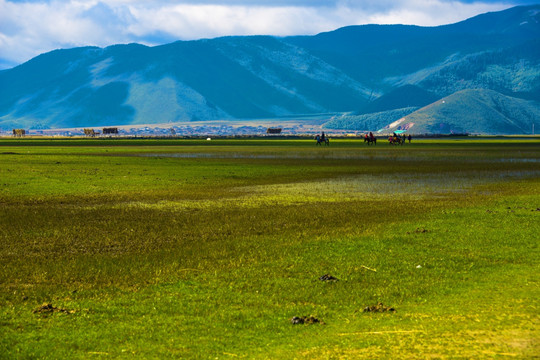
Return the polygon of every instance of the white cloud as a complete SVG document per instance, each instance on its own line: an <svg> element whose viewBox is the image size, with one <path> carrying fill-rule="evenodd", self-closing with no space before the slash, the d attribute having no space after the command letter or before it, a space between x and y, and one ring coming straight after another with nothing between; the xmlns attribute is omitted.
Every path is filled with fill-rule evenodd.
<svg viewBox="0 0 540 360"><path fill-rule="evenodd" d="M489 4L483 3L465 4L458 2L445 2L434 0L410 0L397 2L365 1L342 0L337 2L330 2L332 6L261 6L196 4L168 4L158 7L151 3L143 2L132 2L128 7L136 20L130 27L130 31L140 37L147 33L158 30L173 35L179 39L194 39L227 35L248 35L259 34L282 35L309 34L332 30L342 26L371 23L432 25L445 24L459 21L483 12L501 10L510 6L503 4ZM110 0L124 3L127 0Z"/></svg>
<svg viewBox="0 0 540 360"><path fill-rule="evenodd" d="M248 35L257 34L280 35L314 34L348 25L373 23L396 24L413 24L430 26L460 21L483 12L500 10L510 7L509 3L495 2L467 2L435 0L280 0L272 2L257 0L225 0L188 1L157 0L153 1L133 0L50 0L14 1L0 0L0 58L12 65L25 61L41 53L55 49L89 45L104 46L119 43L138 42L152 45L177 39L186 40L231 35Z"/></svg>
<svg viewBox="0 0 540 360"><path fill-rule="evenodd" d="M470 3L468 4L457 1L447 2L423 0L409 1L408 7L397 7L383 12L371 14L370 19L370 23L393 24L405 24L412 25L433 26L453 23L464 20L478 14L493 11L499 11L512 6L504 3L495 3L491 4L485 3Z"/></svg>
<svg viewBox="0 0 540 360"><path fill-rule="evenodd" d="M213 37L227 35L248 35L259 34L284 35L310 33L316 33L331 26L331 22L321 16L317 9L301 7L256 7L209 5L177 5L158 9L134 8L130 9L138 21L132 27L132 31L139 36L154 29L158 29L163 32L172 34L181 39L195 39L205 37Z"/></svg>
<svg viewBox="0 0 540 360"><path fill-rule="evenodd" d="M87 3L54 1L47 3L27 3L16 4L2 0L0 0L0 41L1 57L15 63L27 60L32 57L44 52L59 48L88 45L99 45L123 40L122 36L111 36L105 27L95 18L83 17L84 12L88 9Z"/></svg>

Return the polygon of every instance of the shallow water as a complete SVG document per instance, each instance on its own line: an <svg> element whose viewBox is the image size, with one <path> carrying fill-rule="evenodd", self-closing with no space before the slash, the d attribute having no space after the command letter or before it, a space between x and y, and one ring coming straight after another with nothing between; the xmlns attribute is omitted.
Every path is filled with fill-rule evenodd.
<svg viewBox="0 0 540 360"><path fill-rule="evenodd" d="M540 163L540 158L499 158L501 159L497 159L497 161L501 162L520 163Z"/></svg>
<svg viewBox="0 0 540 360"><path fill-rule="evenodd" d="M400 154L386 152L374 154L346 152L311 153L301 152L268 153L260 154L256 153L240 152L206 153L198 152L196 153L184 153L138 154L135 156L148 157L182 158L219 159L305 159L309 160L320 159L349 160L366 160L389 159L393 161L406 161L408 162L417 160L428 161L457 161L469 163L540 163L540 158L519 158L515 157L509 158L495 158L491 157L485 158L475 158L444 156L435 156L431 153L419 154L415 156L400 156Z"/></svg>

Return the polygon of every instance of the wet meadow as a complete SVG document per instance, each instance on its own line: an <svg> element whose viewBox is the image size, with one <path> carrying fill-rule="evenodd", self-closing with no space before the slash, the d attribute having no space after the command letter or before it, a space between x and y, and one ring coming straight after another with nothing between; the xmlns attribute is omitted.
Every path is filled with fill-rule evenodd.
<svg viewBox="0 0 540 360"><path fill-rule="evenodd" d="M0 358L76 359L109 358L249 359L498 358L533 358L540 353L540 139L426 139L399 146L368 146L356 139L332 139L329 146L315 146L314 140L296 139L10 139L0 139Z"/></svg>

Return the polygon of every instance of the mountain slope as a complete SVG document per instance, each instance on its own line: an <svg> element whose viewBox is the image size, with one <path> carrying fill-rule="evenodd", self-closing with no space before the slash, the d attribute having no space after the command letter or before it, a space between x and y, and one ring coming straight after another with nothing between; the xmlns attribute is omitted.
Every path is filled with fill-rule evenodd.
<svg viewBox="0 0 540 360"><path fill-rule="evenodd" d="M439 97L432 93L414 85L407 84L403 86L396 88L368 103L359 110L355 111L359 114L367 114L387 111L389 110L413 107L423 107L439 99Z"/></svg>
<svg viewBox="0 0 540 360"><path fill-rule="evenodd" d="M103 49L95 48L82 48L56 51L42 55L16 68L0 73L0 126L6 128L14 126L34 127L46 122L50 127L95 126L110 124L133 124L215 119L268 117L292 114L337 111L365 103L369 95L362 85L320 60L303 53L300 49L272 37L237 37L187 42L178 42L153 48L134 44L114 46Z"/></svg>
<svg viewBox="0 0 540 360"><path fill-rule="evenodd" d="M531 99L540 100L539 94L540 82L540 39L534 39L515 46L459 56L457 55L447 59L443 62L434 66L422 69L416 72L399 76L386 78L384 81L397 87L406 84L414 84L442 97L463 89L492 89L507 95Z"/></svg>
<svg viewBox="0 0 540 360"><path fill-rule="evenodd" d="M394 25L370 25L345 27L334 31L311 36L290 37L286 40L309 51L326 62L339 68L357 80L375 88L381 87L381 79L415 73L421 69L438 66L452 59L460 58L469 54L496 51L525 43L540 37L540 5L526 7L516 7L501 12L484 14L455 24L429 28L416 26Z"/></svg>
<svg viewBox="0 0 540 360"><path fill-rule="evenodd" d="M329 121L324 124L322 128L331 129L336 129L360 131L375 131L385 127L389 124L402 118L418 109L417 107L406 107L406 108L390 110L372 113L358 115L352 114L344 114L340 116L335 116Z"/></svg>
<svg viewBox="0 0 540 360"><path fill-rule="evenodd" d="M384 131L393 131L407 128L409 132L418 134L427 133L438 133L442 134L459 133L506 134L531 134L533 122L537 122L540 117L540 103L506 96L491 90L478 89L474 90L462 90L414 112L389 125Z"/></svg>

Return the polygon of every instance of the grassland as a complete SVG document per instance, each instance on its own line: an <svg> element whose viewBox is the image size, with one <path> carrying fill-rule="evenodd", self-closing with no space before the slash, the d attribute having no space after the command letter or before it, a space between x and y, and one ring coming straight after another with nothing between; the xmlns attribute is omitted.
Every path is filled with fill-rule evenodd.
<svg viewBox="0 0 540 360"><path fill-rule="evenodd" d="M315 147L312 141L293 140L137 140L5 140L0 140L0 358L18 359L167 358L208 359L258 358L262 359L403 358L536 358L540 353L540 271L540 140L467 140L417 141L399 148L381 144L371 148L353 140L333 140L330 147ZM396 312L363 312L364 308L379 303L395 308ZM293 325L290 318L313 315L321 323ZM337 277L339 281L319 281L324 273Z"/></svg>

